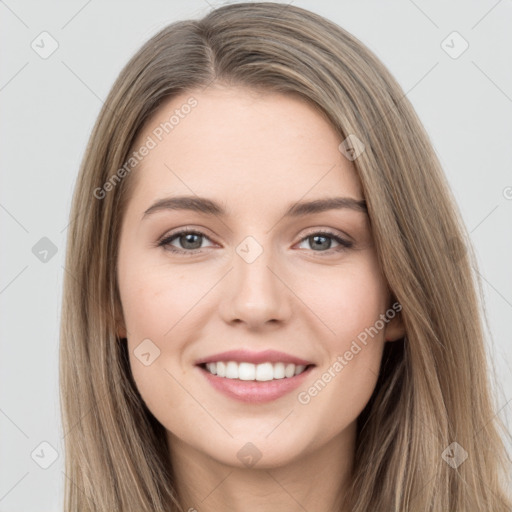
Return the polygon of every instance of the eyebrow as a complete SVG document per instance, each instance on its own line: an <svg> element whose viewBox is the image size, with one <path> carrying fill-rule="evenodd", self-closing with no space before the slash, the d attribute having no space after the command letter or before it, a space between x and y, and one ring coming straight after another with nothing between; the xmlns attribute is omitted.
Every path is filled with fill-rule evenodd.
<svg viewBox="0 0 512 512"><path fill-rule="evenodd" d="M158 200L147 209L143 215L142 220L154 212L165 210L187 210L209 215L214 215L222 217L226 217L226 211L220 204L213 200L197 196L175 196ZM367 208L366 201L348 197L334 197L332 198L325 198L304 202L297 202L292 204L285 213L283 217L298 217L322 212L334 209L349 209L367 214Z"/></svg>

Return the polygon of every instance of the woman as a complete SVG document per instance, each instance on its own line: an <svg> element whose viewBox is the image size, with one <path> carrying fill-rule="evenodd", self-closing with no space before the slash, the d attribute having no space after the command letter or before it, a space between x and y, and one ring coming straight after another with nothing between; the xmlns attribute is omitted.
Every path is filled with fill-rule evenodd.
<svg viewBox="0 0 512 512"><path fill-rule="evenodd" d="M488 381L481 316L471 266L476 267L470 241L432 146L407 98L382 64L361 42L336 25L304 9L272 3L241 3L218 8L200 20L173 23L149 40L122 70L98 118L76 183L67 253L61 340L61 389L66 448L66 510L141 511L199 510L420 511L510 511L503 480L506 461Z"/></svg>

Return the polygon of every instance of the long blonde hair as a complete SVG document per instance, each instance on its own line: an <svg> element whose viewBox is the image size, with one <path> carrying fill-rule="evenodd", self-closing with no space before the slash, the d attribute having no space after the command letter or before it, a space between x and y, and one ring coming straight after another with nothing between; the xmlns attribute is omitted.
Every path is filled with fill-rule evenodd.
<svg viewBox="0 0 512 512"><path fill-rule="evenodd" d="M356 458L346 509L355 512L381 511L490 512L511 511L503 479L508 462L492 397L479 298L483 301L480 282L471 269L477 267L470 240L431 143L405 94L381 62L355 37L323 17L295 6L264 2L232 4L218 8L201 19L175 22L152 37L124 67L106 100L94 128L79 173L73 199L68 236L62 312L60 359L61 405L65 444L65 511L180 511L164 428L147 409L132 378L125 343L115 335L121 311L116 272L120 226L134 177L128 174L105 193L103 187L128 160L136 137L162 102L183 91L205 87L213 82L300 95L324 114L343 139L354 134L366 147L354 162L366 200L378 257L392 294L401 305L406 338L386 345L380 377L372 397L358 420ZM462 463L453 465L454 454L466 454Z"/></svg>

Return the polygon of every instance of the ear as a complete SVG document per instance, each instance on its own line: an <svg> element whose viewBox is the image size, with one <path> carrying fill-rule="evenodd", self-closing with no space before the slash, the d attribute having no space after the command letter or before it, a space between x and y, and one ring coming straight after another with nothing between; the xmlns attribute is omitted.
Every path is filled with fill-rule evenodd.
<svg viewBox="0 0 512 512"><path fill-rule="evenodd" d="M386 315L389 319L384 329L384 337L385 341L395 341L403 338L406 334L401 313L401 305L399 310L395 307L389 307ZM394 305L398 304L398 302L393 302Z"/></svg>

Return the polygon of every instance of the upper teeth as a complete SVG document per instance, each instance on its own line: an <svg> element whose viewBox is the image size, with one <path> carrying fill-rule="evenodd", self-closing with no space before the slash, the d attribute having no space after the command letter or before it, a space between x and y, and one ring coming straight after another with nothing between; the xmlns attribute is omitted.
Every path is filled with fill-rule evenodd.
<svg viewBox="0 0 512 512"><path fill-rule="evenodd" d="M244 362L239 363L232 361L227 362L214 362L206 363L206 367L209 372L218 376L232 379L266 381L276 379L289 378L304 372L306 365L296 365L291 363L287 364L281 362L275 363L265 362L267 363L255 364Z"/></svg>

